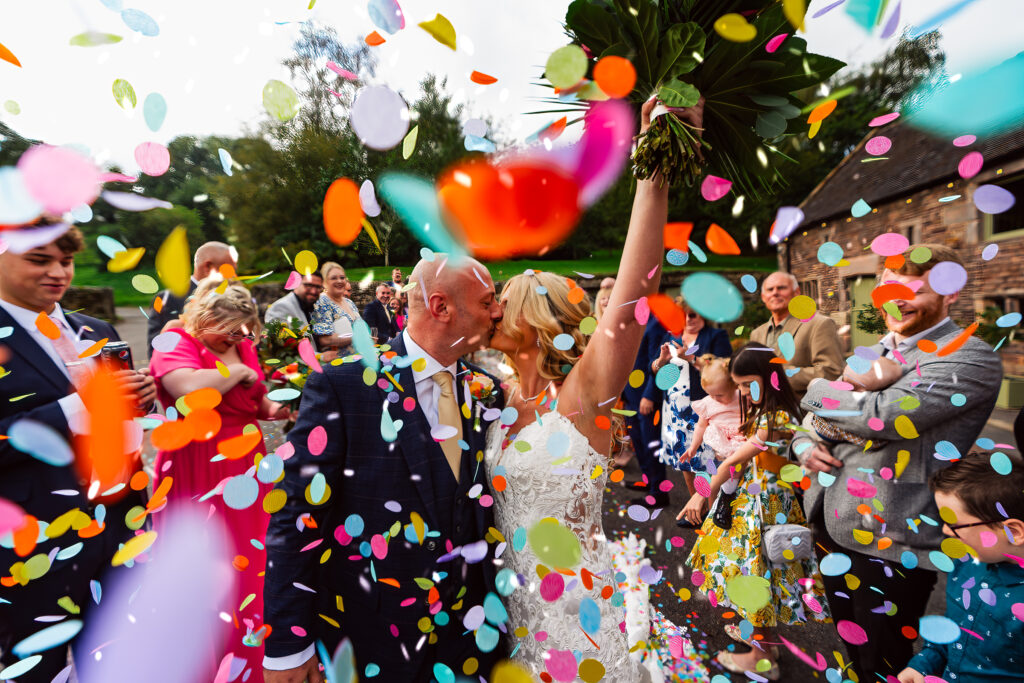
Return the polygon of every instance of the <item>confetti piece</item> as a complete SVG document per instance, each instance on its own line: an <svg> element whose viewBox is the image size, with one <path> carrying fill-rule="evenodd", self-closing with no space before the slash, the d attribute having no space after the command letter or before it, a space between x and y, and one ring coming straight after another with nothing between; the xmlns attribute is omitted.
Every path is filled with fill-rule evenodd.
<svg viewBox="0 0 1024 683"><path fill-rule="evenodd" d="M858 199L851 208L851 215L856 218L859 218L864 216L871 212L871 208L864 199Z"/></svg>
<svg viewBox="0 0 1024 683"><path fill-rule="evenodd" d="M984 160L982 154L976 151L972 151L963 157L958 164L958 172L961 177L965 179L971 178L978 174L983 166Z"/></svg>
<svg viewBox="0 0 1024 683"><path fill-rule="evenodd" d="M162 95L158 93L150 93L144 100L143 108L144 120L151 131L155 132L159 130L165 119L167 111L167 106L166 101Z"/></svg>
<svg viewBox="0 0 1024 683"><path fill-rule="evenodd" d="M955 338L937 352L937 356L944 357L953 353L965 344L966 342L979 326L979 323L975 322L970 325Z"/></svg>
<svg viewBox="0 0 1024 683"><path fill-rule="evenodd" d="M581 550L579 540L575 534L552 518L545 518L532 527L528 532L528 540L531 547L541 562L551 566L570 569L577 566L581 558Z"/></svg>
<svg viewBox="0 0 1024 683"><path fill-rule="evenodd" d="M293 89L287 84L279 80L272 79L263 87L262 102L265 109L269 114L278 120L284 122L291 120L297 115L300 105L298 97Z"/></svg>
<svg viewBox="0 0 1024 683"><path fill-rule="evenodd" d="M126 562L134 559L139 555L147 551L155 541L157 537L157 531L149 531L131 538L114 554L111 563L112 566L121 566Z"/></svg>
<svg viewBox="0 0 1024 683"><path fill-rule="evenodd" d="M732 181L713 175L707 175L703 180L701 186L701 194L704 199L711 202L719 200L731 191Z"/></svg>
<svg viewBox="0 0 1024 683"><path fill-rule="evenodd" d="M692 308L704 318L720 323L733 321L743 313L743 298L737 288L725 278L715 273L699 272L688 276L681 286L682 295Z"/></svg>
<svg viewBox="0 0 1024 683"><path fill-rule="evenodd" d="M412 128L405 137L403 141L403 159L408 160L412 155L414 153L418 136L418 125Z"/></svg>
<svg viewBox="0 0 1024 683"><path fill-rule="evenodd" d="M342 68L332 61L328 61L326 64L327 68L333 71L338 75L347 80L351 80L353 81L358 80L358 75L352 72Z"/></svg>
<svg viewBox="0 0 1024 683"><path fill-rule="evenodd" d="M410 118L408 107L400 95L383 85L363 88L357 94L350 111L350 123L354 132L365 146L378 151L385 151L394 147L402 141L408 131Z"/></svg>
<svg viewBox="0 0 1024 683"><path fill-rule="evenodd" d="M891 139L885 136L875 136L868 140L864 147L867 153L877 157L885 154L891 149L892 143Z"/></svg>
<svg viewBox="0 0 1024 683"><path fill-rule="evenodd" d="M301 360L308 365L313 371L323 373L322 368L317 358L310 339L304 337L299 343L298 348L298 352Z"/></svg>
<svg viewBox="0 0 1024 683"><path fill-rule="evenodd" d="M222 169L226 175L231 176L233 175L233 160L229 152L222 148L218 148L218 154Z"/></svg>
<svg viewBox="0 0 1024 683"><path fill-rule="evenodd" d="M43 423L24 418L15 422L7 431L7 440L12 447L33 457L47 464L55 466L64 466L69 464L74 460L74 456L66 439L51 428Z"/></svg>
<svg viewBox="0 0 1024 683"><path fill-rule="evenodd" d="M470 75L470 80L475 83L482 85L489 85L495 83L498 79L482 72L474 70Z"/></svg>
<svg viewBox="0 0 1024 683"><path fill-rule="evenodd" d="M126 9L121 12L121 18L128 28L145 36L152 37L159 35L159 26L155 20L143 11L131 8L133 9Z"/></svg>
<svg viewBox="0 0 1024 683"><path fill-rule="evenodd" d="M17 167L25 187L33 198L47 211L59 215L83 204L91 204L100 192L100 173L93 161L72 148L37 145L24 152L18 160Z"/></svg>
<svg viewBox="0 0 1024 683"><path fill-rule="evenodd" d="M804 30L804 18L806 11L806 5L805 0L783 0L783 11L786 18L795 29L800 30Z"/></svg>
<svg viewBox="0 0 1024 683"><path fill-rule="evenodd" d="M133 109L137 103L137 97L134 89L129 82L123 79L116 79L112 85L112 92L116 102L123 109Z"/></svg>
<svg viewBox="0 0 1024 683"><path fill-rule="evenodd" d="M21 67L22 65L18 59L7 47L0 43L0 59L8 62L16 66Z"/></svg>
<svg viewBox="0 0 1024 683"><path fill-rule="evenodd" d="M747 612L754 613L766 605L771 598L770 583L763 577L750 575L746 576L740 575L726 580L726 593L731 603Z"/></svg>
<svg viewBox="0 0 1024 683"><path fill-rule="evenodd" d="M171 231L158 250L155 259L156 270L159 277L166 287L175 295L183 297L188 293L192 271L192 266L187 238L187 233L184 226L178 226Z"/></svg>
<svg viewBox="0 0 1024 683"><path fill-rule="evenodd" d="M789 35L788 33L783 33L772 38L767 42L765 48L768 53L775 53Z"/></svg>
<svg viewBox="0 0 1024 683"><path fill-rule="evenodd" d="M437 41L455 51L456 49L456 34L454 28L448 19L439 13L437 13L434 19L417 24Z"/></svg>
<svg viewBox="0 0 1024 683"><path fill-rule="evenodd" d="M545 76L551 84L560 89L572 88L583 79L587 72L588 60L582 48L576 45L568 45L557 49L549 57L545 66Z"/></svg>
<svg viewBox="0 0 1024 683"><path fill-rule="evenodd" d="M115 44L124 39L119 35L94 31L89 31L73 36L69 41L70 46L88 47L92 47L110 44Z"/></svg>
<svg viewBox="0 0 1024 683"><path fill-rule="evenodd" d="M724 229L716 223L712 223L707 232L705 239L706 244L709 250L713 253L721 255L738 255L742 252L739 247L731 235Z"/></svg>
<svg viewBox="0 0 1024 683"><path fill-rule="evenodd" d="M729 13L722 16L714 22L714 30L721 36L727 40L734 42L748 42L754 39L757 35L757 31L756 27L750 24L743 15L736 13Z"/></svg>
<svg viewBox="0 0 1024 683"><path fill-rule="evenodd" d="M947 261L938 263L928 271L928 282L933 291L941 295L949 295L960 291L967 282L968 276L966 269L956 262Z"/></svg>
<svg viewBox="0 0 1024 683"><path fill-rule="evenodd" d="M373 31L365 37L364 42L371 47L375 47L384 44L387 40L376 31Z"/></svg>
<svg viewBox="0 0 1024 683"><path fill-rule="evenodd" d="M999 214L1007 211L1015 205L1015 196L1004 188L997 185L988 184L979 186L974 190L973 201L978 210L988 214Z"/></svg>
<svg viewBox="0 0 1024 683"><path fill-rule="evenodd" d="M379 28L390 34L394 34L405 27L405 20L404 15L397 1L395 0L370 0L368 4L368 10L371 20Z"/></svg>
<svg viewBox="0 0 1024 683"><path fill-rule="evenodd" d="M363 213L359 190L353 181L347 178L339 178L330 185L325 195L323 206L323 219L325 231L328 237L333 243L343 246L350 244L357 238L362 228Z"/></svg>
<svg viewBox="0 0 1024 683"><path fill-rule="evenodd" d="M803 221L805 216L802 210L797 207L791 206L785 206L778 209L776 215L775 220L772 226L769 238L770 244L777 244L790 236L800 225Z"/></svg>
<svg viewBox="0 0 1024 683"><path fill-rule="evenodd" d="M159 143L153 142L145 142L140 144L135 148L134 155L136 161L139 165L142 172L150 176L160 176L166 173L170 164L170 154L168 148Z"/></svg>
<svg viewBox="0 0 1024 683"><path fill-rule="evenodd" d="M836 109L838 102L834 99L829 99L816 106L809 115L807 121L808 124L812 124L820 122L826 118Z"/></svg>
<svg viewBox="0 0 1024 683"><path fill-rule="evenodd" d="M921 637L930 642L938 644L945 644L954 642L960 638L960 628L955 622L945 616L935 615L927 615L920 618L918 631Z"/></svg>
<svg viewBox="0 0 1024 683"><path fill-rule="evenodd" d="M868 124L869 127L879 127L891 122L899 118L900 114L899 112L893 112L891 113L875 117Z"/></svg>
<svg viewBox="0 0 1024 683"><path fill-rule="evenodd" d="M594 67L594 80L604 93L613 98L626 98L632 91L636 82L636 72L631 62L622 56L609 55L600 59Z"/></svg>
<svg viewBox="0 0 1024 683"><path fill-rule="evenodd" d="M127 211L137 212L146 211L159 208L166 209L172 209L174 205L166 201L150 197L143 196L132 192L103 191L100 196L108 203L115 208Z"/></svg>

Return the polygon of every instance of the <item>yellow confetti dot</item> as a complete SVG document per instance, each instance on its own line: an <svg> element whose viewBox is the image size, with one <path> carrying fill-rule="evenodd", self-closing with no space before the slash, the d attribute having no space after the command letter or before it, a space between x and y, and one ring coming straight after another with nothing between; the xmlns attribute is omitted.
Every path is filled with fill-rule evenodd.
<svg viewBox="0 0 1024 683"><path fill-rule="evenodd" d="M422 28L437 41L455 51L456 49L456 33L454 28L448 19L438 12L433 20L421 22L418 25Z"/></svg>
<svg viewBox="0 0 1024 683"><path fill-rule="evenodd" d="M273 514L281 510L287 502L287 495L283 489L273 489L266 494L263 500L263 508L266 513Z"/></svg>
<svg viewBox="0 0 1024 683"><path fill-rule="evenodd" d="M785 464L780 470L779 474L783 481L790 483L800 481L803 477L803 470L799 465L791 464Z"/></svg>
<svg viewBox="0 0 1024 683"><path fill-rule="evenodd" d="M411 367L414 371L419 372L425 370L426 366L426 362L425 358L418 358L411 363Z"/></svg>
<svg viewBox="0 0 1024 683"><path fill-rule="evenodd" d="M319 617L335 628L340 628L339 623L335 620L327 616L322 614L318 614Z"/></svg>
<svg viewBox="0 0 1024 683"><path fill-rule="evenodd" d="M470 676L474 674L479 668L479 663L477 659L473 657L469 657L463 664L462 670L465 675Z"/></svg>
<svg viewBox="0 0 1024 683"><path fill-rule="evenodd" d="M631 372L628 379L630 386L634 388L638 388L643 385L645 379L645 375L644 371L640 369L636 369Z"/></svg>
<svg viewBox="0 0 1024 683"><path fill-rule="evenodd" d="M309 250L303 250L296 254L293 263L294 269L301 275L305 276L317 272L318 260L316 254Z"/></svg>
<svg viewBox="0 0 1024 683"><path fill-rule="evenodd" d="M941 519L948 524L952 525L957 523L957 517L954 511L947 507L948 506L944 506L939 509L939 514Z"/></svg>
<svg viewBox="0 0 1024 683"><path fill-rule="evenodd" d="M811 297L804 295L798 295L791 300L788 307L791 315L800 320L807 320L813 317L817 309L816 302Z"/></svg>
<svg viewBox="0 0 1024 683"><path fill-rule="evenodd" d="M125 250L117 253L108 261L107 266L108 271L114 273L124 272L132 269L137 266L145 252L145 248L140 247Z"/></svg>
<svg viewBox="0 0 1024 683"><path fill-rule="evenodd" d="M844 576L845 582L849 590L855 590L859 588L861 581L857 576L850 574L845 574Z"/></svg>
<svg viewBox="0 0 1024 683"><path fill-rule="evenodd" d="M533 683L534 680L532 675L518 665L509 661L500 661L492 670L491 679L491 683Z"/></svg>
<svg viewBox="0 0 1024 683"><path fill-rule="evenodd" d="M580 679L586 683L596 683L604 677L606 671L604 666L600 661L590 658L581 661L579 665L578 672Z"/></svg>
<svg viewBox="0 0 1024 683"><path fill-rule="evenodd" d="M149 531L140 535L136 535L127 541L114 555L111 562L112 566L119 566L143 553L150 548L157 538L157 531Z"/></svg>
<svg viewBox="0 0 1024 683"><path fill-rule="evenodd" d="M46 528L45 533L46 537L52 539L58 538L69 530L76 516L81 511L77 508L73 508L58 517Z"/></svg>
<svg viewBox="0 0 1024 683"><path fill-rule="evenodd" d="M718 539L712 536L706 535L701 540L699 544L699 551L704 555L713 555L720 549L720 543Z"/></svg>
<svg viewBox="0 0 1024 683"><path fill-rule="evenodd" d="M910 452L906 450L899 450L897 453L897 461L894 469L896 478L899 478L909 463L910 456Z"/></svg>
<svg viewBox="0 0 1024 683"><path fill-rule="evenodd" d="M156 270L160 278L169 290L177 296L184 296L188 293L193 267L190 255L185 226L178 226L171 231L158 250L155 259Z"/></svg>
<svg viewBox="0 0 1024 683"><path fill-rule="evenodd" d="M47 554L36 554L25 562L23 568L23 574L29 581L38 579L45 575L51 567L51 563Z"/></svg>
<svg viewBox="0 0 1024 683"><path fill-rule="evenodd" d="M688 601L692 595L690 590L686 588L681 588L677 594L681 601Z"/></svg>
<svg viewBox="0 0 1024 683"><path fill-rule="evenodd" d="M940 547L941 551L953 559L958 559L970 553L971 549L959 539L951 537L947 537L941 542Z"/></svg>
<svg viewBox="0 0 1024 683"><path fill-rule="evenodd" d="M604 471L602 466L596 465L594 469L590 476L592 480L600 476Z"/></svg>
<svg viewBox="0 0 1024 683"><path fill-rule="evenodd" d="M370 386L374 385L377 380L377 374L371 367L366 367L363 371L362 378L365 385Z"/></svg>
<svg viewBox="0 0 1024 683"><path fill-rule="evenodd" d="M225 364L218 360L216 362L216 368L221 375L226 378L230 377L230 372L228 368Z"/></svg>
<svg viewBox="0 0 1024 683"><path fill-rule="evenodd" d="M899 435L905 439L911 439L918 438L919 435L913 423L909 417L905 415L898 415L894 421L894 427Z"/></svg>
<svg viewBox="0 0 1024 683"><path fill-rule="evenodd" d="M428 633L434 629L433 624L429 617L422 617L417 624L420 631L424 633Z"/></svg>
<svg viewBox="0 0 1024 683"><path fill-rule="evenodd" d="M597 321L595 317L589 316L581 320L579 324L579 328L582 333L586 335L591 335L596 331Z"/></svg>
<svg viewBox="0 0 1024 683"><path fill-rule="evenodd" d="M517 637L521 638L526 636L529 632L528 628L524 626L520 626L515 629L514 633Z"/></svg>
<svg viewBox="0 0 1024 683"><path fill-rule="evenodd" d="M858 529L854 529L852 533L854 540L863 545L868 545L872 543L874 539L873 533L869 531Z"/></svg>

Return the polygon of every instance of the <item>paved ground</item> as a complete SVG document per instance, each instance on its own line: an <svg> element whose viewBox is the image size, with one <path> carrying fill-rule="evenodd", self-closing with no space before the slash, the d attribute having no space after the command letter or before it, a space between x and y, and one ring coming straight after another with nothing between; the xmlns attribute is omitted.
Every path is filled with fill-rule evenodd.
<svg viewBox="0 0 1024 683"><path fill-rule="evenodd" d="M721 615L729 610L713 607L692 585L684 562L696 538L695 531L679 529L675 524L675 515L685 502L685 486L680 473L670 470L669 478L675 486L671 492L672 504L649 522L640 524L630 519L625 512L627 507L639 494L626 488L625 483L641 478L634 460L625 467L626 475L622 484L613 484L606 494L605 531L610 538L633 532L648 541L654 567L663 571L665 577L652 594L653 603L674 623L688 627L698 652L708 660L711 674L725 673L710 665L710 658L719 650L734 645L722 630L726 623L738 623L739 618L724 619ZM779 633L811 654L821 652L832 668L836 666L836 652L846 659L846 651L831 625L813 624L780 628ZM138 308L118 307L117 311L121 321L116 325L122 338L131 344L137 367L141 367L147 359L145 317ZM998 444L1013 444L1012 424L1016 411L996 410L982 434ZM823 678L782 647L782 680L793 683L810 682L819 683ZM941 575L927 612L941 614L945 587L944 576ZM281 438L278 425L263 423L268 444L272 449ZM683 547L669 549L672 537L682 537ZM684 588L691 592L687 600L680 599L679 591ZM732 681L748 681L748 677L732 674Z"/></svg>

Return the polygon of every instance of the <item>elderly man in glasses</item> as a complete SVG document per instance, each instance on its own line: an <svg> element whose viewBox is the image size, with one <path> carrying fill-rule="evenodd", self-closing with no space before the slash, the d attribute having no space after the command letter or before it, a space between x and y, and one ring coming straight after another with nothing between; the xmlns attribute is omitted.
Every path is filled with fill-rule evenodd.
<svg viewBox="0 0 1024 683"><path fill-rule="evenodd" d="M786 360L785 370L791 387L798 398L802 398L810 381L816 378L834 380L841 374L843 367L843 354L840 347L838 332L835 322L825 314L817 314L808 321L797 320L789 311L789 305L793 298L800 294L799 284L792 274L784 272L776 272L769 275L762 283L761 294L762 300L771 313L771 319L751 332L750 340L774 348L779 355Z"/></svg>

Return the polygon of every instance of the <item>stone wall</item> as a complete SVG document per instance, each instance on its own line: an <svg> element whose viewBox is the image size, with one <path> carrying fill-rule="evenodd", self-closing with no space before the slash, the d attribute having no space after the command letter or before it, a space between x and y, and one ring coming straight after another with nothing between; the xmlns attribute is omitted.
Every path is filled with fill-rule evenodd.
<svg viewBox="0 0 1024 683"><path fill-rule="evenodd" d="M80 312L110 322L116 322L114 294L112 287L69 287L60 303L65 310Z"/></svg>
<svg viewBox="0 0 1024 683"><path fill-rule="evenodd" d="M961 179L904 196L874 207L870 213L858 219L845 215L794 234L778 247L780 268L789 270L801 281L813 280L818 282L818 305L820 310L833 315L840 324L848 324L851 302L847 279L861 276L874 279L882 271L883 259L868 249L872 239L883 232L900 232L913 243L928 242L944 244L958 251L967 268L969 278L951 312L952 317L963 324L973 322L976 313L983 310L993 297L1024 296L1024 237L1017 235L985 237L985 216L975 208L971 198L977 186L1024 169L1024 158L997 168L988 169L968 181ZM1008 374L1024 375L1024 343L1014 342L1003 346L1004 371ZM849 265L830 267L817 260L817 249L828 240L842 246ZM988 243L998 243L999 254L989 262L981 259L981 252ZM961 194L959 199L941 203L939 199Z"/></svg>

